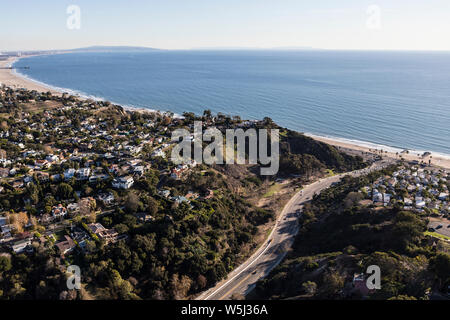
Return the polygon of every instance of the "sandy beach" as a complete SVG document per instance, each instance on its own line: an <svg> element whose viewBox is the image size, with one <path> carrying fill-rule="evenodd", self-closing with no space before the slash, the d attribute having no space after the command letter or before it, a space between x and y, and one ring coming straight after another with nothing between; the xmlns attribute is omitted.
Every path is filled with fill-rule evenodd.
<svg viewBox="0 0 450 320"><path fill-rule="evenodd" d="M56 95L60 95L62 93L49 87L27 79L15 74L13 70L9 69L0 69L0 84L4 84L12 88L25 88L29 90L35 90L39 92L47 92L49 91ZM0 60L0 67L3 68L11 66L18 58L11 57L6 60Z"/></svg>
<svg viewBox="0 0 450 320"><path fill-rule="evenodd" d="M438 166L446 169L450 169L450 158L443 157L430 151L431 154L425 157L421 156L424 154L417 155L419 153L411 151L409 153L403 152L399 152L397 155L397 152L387 151L386 149L378 148L371 148L364 146L347 142L336 140L330 138L322 137L314 135L308 135L315 139L335 146L339 148L345 152L345 149L353 150L352 154L357 154L364 155L368 153L380 155L391 158L396 159L402 158L408 161L419 161L419 163L423 161L428 164L431 159L431 165Z"/></svg>

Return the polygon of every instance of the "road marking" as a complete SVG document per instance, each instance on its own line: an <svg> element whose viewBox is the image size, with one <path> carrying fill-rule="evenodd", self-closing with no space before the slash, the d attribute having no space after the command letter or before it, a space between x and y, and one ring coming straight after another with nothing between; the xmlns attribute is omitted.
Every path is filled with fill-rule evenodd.
<svg viewBox="0 0 450 320"><path fill-rule="evenodd" d="M205 300L207 300L213 295L219 291L224 287L230 282L232 281L246 270L254 263L267 251L270 246L270 244L269 242L266 246L266 247L254 260L242 270L225 283L216 290L206 297Z"/></svg>
<svg viewBox="0 0 450 320"><path fill-rule="evenodd" d="M223 300L229 293L234 291L236 288L237 287L243 282L249 278L252 274L253 273L250 273L245 277L233 287L229 290L223 295L219 298L219 300Z"/></svg>

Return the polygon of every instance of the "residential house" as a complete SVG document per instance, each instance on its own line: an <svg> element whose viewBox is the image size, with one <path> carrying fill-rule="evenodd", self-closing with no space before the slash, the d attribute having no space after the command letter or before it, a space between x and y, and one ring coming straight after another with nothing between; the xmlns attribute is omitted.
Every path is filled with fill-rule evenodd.
<svg viewBox="0 0 450 320"><path fill-rule="evenodd" d="M113 204L115 200L114 195L111 193L102 193L104 194L100 194L96 197L106 206L108 206Z"/></svg>
<svg viewBox="0 0 450 320"><path fill-rule="evenodd" d="M30 249L29 246L31 246L31 239L29 238L27 239L19 240L12 245L12 249L16 254L21 253L28 249Z"/></svg>
<svg viewBox="0 0 450 320"><path fill-rule="evenodd" d="M112 183L112 185L114 188L121 189L128 189L134 184L134 180L133 177L129 176L125 176L123 177L115 178Z"/></svg>
<svg viewBox="0 0 450 320"><path fill-rule="evenodd" d="M76 245L72 238L67 235L65 235L65 240L62 241L55 244L55 245L58 249L61 255L62 256L63 256L68 253L69 253L75 249Z"/></svg>
<svg viewBox="0 0 450 320"><path fill-rule="evenodd" d="M72 168L68 168L70 169L65 170L63 174L66 181L69 180L74 177L74 176L76 172L76 170Z"/></svg>
<svg viewBox="0 0 450 320"><path fill-rule="evenodd" d="M67 209L61 204L56 205L58 206L53 206L52 209L51 213L54 218L58 218L65 217L67 214Z"/></svg>
<svg viewBox="0 0 450 320"><path fill-rule="evenodd" d="M76 175L77 179L82 180L88 180L91 172L91 169L89 168L80 168L80 169L76 171Z"/></svg>

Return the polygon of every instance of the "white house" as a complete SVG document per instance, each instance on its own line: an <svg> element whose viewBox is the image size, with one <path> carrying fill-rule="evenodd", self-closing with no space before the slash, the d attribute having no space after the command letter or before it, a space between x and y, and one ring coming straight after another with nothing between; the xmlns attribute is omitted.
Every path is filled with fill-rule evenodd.
<svg viewBox="0 0 450 320"><path fill-rule="evenodd" d="M386 205L390 203L391 199L391 194L388 194L384 193L383 196L384 201L384 205Z"/></svg>
<svg viewBox="0 0 450 320"><path fill-rule="evenodd" d="M443 192L439 194L439 197L438 195L439 200L444 201L448 198L449 194Z"/></svg>
<svg viewBox="0 0 450 320"><path fill-rule="evenodd" d="M133 177L129 176L127 176L123 177L115 178L112 183L112 185L114 188L123 189L128 189L134 184L134 180Z"/></svg>
<svg viewBox="0 0 450 320"><path fill-rule="evenodd" d="M76 174L78 179L81 180L87 180L89 178L91 171L91 169L89 168L82 168L78 170L77 169Z"/></svg>
<svg viewBox="0 0 450 320"><path fill-rule="evenodd" d="M69 180L74 177L74 176L76 172L76 170L72 168L65 170L64 173L64 178L65 180Z"/></svg>
<svg viewBox="0 0 450 320"><path fill-rule="evenodd" d="M404 202L405 206L411 206L413 203L413 201L409 198L404 198Z"/></svg>
<svg viewBox="0 0 450 320"><path fill-rule="evenodd" d="M5 217L0 217L0 227L6 225L8 221L9 220Z"/></svg>
<svg viewBox="0 0 450 320"><path fill-rule="evenodd" d="M47 156L46 156L45 160L51 163L54 162L58 161L59 159L60 158L56 155L49 155Z"/></svg>
<svg viewBox="0 0 450 320"><path fill-rule="evenodd" d="M105 205L109 205L113 204L115 199L113 194L109 193L104 193L106 194L100 194L98 197L98 199L104 203Z"/></svg>
<svg viewBox="0 0 450 320"><path fill-rule="evenodd" d="M166 198L168 198L170 195L170 190L164 189L166 190L160 190L159 189L158 194Z"/></svg>
<svg viewBox="0 0 450 320"><path fill-rule="evenodd" d="M31 240L29 239L26 239L15 242L12 246L12 248L15 253L20 253L24 251L27 247L31 245Z"/></svg>
<svg viewBox="0 0 450 320"><path fill-rule="evenodd" d="M383 194L379 192L374 191L373 196L373 202L383 202Z"/></svg>
<svg viewBox="0 0 450 320"><path fill-rule="evenodd" d="M426 202L423 200L417 200L416 203L416 208L421 209L425 207L426 206Z"/></svg>
<svg viewBox="0 0 450 320"><path fill-rule="evenodd" d="M151 155L153 157L159 157L157 156L164 158L166 157L166 154L160 149L158 149L154 151Z"/></svg>
<svg viewBox="0 0 450 320"><path fill-rule="evenodd" d="M77 204L79 203L71 203L67 205L67 209L70 214L75 214L79 213L80 209L79 205Z"/></svg>

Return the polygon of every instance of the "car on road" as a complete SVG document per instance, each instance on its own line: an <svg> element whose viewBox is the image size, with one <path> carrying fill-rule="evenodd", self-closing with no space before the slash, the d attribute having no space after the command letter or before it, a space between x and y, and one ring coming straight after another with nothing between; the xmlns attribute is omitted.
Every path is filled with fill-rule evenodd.
<svg viewBox="0 0 450 320"><path fill-rule="evenodd" d="M437 226L436 229L439 229L443 227L441 224Z"/></svg>
<svg viewBox="0 0 450 320"><path fill-rule="evenodd" d="M435 230L435 229L431 227L427 229L429 230L427 231L434 232Z"/></svg>
<svg viewBox="0 0 450 320"><path fill-rule="evenodd" d="M252 275L255 275L257 272L257 270L256 270L252 272Z"/></svg>

